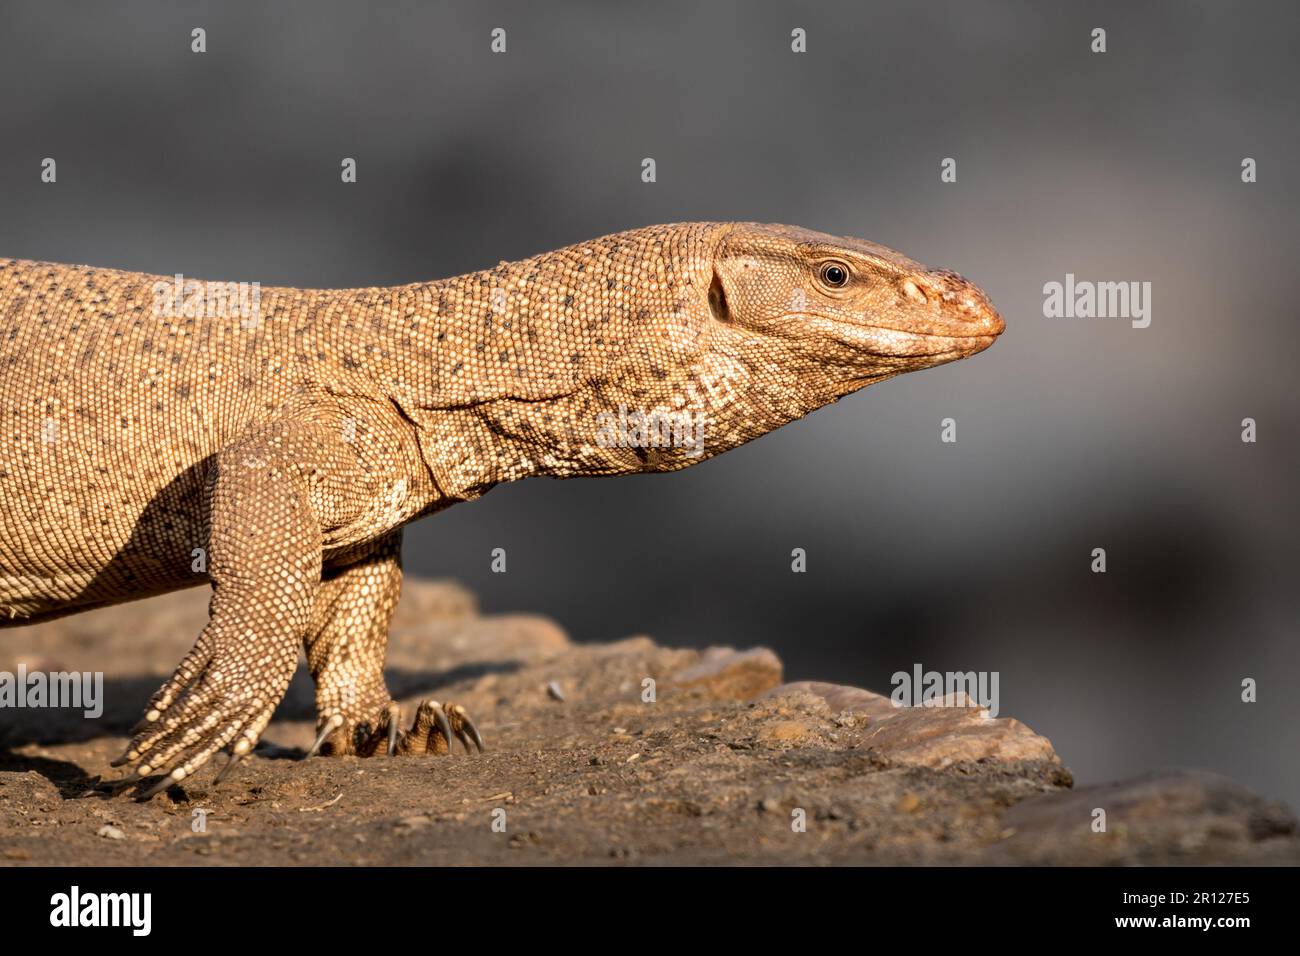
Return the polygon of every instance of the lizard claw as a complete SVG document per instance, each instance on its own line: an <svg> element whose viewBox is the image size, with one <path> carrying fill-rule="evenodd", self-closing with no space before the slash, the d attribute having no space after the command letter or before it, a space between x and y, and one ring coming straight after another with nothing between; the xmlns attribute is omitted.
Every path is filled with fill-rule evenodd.
<svg viewBox="0 0 1300 956"><path fill-rule="evenodd" d="M391 757L395 755L398 741L400 714L400 709L389 721L389 726L387 750L387 755Z"/></svg>
<svg viewBox="0 0 1300 956"><path fill-rule="evenodd" d="M123 777L115 780L103 780L97 777L92 783L88 792L106 793L111 796L115 796L131 786L137 784L142 778L137 774L132 772Z"/></svg>
<svg viewBox="0 0 1300 956"><path fill-rule="evenodd" d="M317 736L312 746L307 754L308 758L316 756L320 751L327 738L339 727L344 723L344 719L343 715L335 713L323 723Z"/></svg>
<svg viewBox="0 0 1300 956"><path fill-rule="evenodd" d="M447 743L449 752L453 733L445 711L437 701L427 701L422 707L427 705L436 723L438 729ZM417 718L412 728L413 733L419 725L419 715L417 711Z"/></svg>
<svg viewBox="0 0 1300 956"><path fill-rule="evenodd" d="M401 712L399 706L391 701L380 709L377 715L367 720L350 719L336 713L321 722L316 739L306 756L345 754L367 757L382 753L388 756L450 754L454 740L459 740L468 754L485 750L482 735L464 707L454 704L443 704L436 700L425 700L420 704L411 727L401 731Z"/></svg>
<svg viewBox="0 0 1300 956"><path fill-rule="evenodd" d="M152 785L137 795L137 799L141 802L147 802L159 793L167 789L173 784L179 782L180 778L171 773L164 775Z"/></svg>
<svg viewBox="0 0 1300 956"><path fill-rule="evenodd" d="M467 753L473 753L470 747L471 739L481 754L485 749L480 733L465 709L459 705L451 705L451 709L457 720L455 731L465 748Z"/></svg>
<svg viewBox="0 0 1300 956"><path fill-rule="evenodd" d="M286 666L283 674L276 674L278 687L252 686L233 679L231 670L220 668L219 655L200 651L204 638L152 699L141 730L133 737L124 754L112 762L114 766L131 765L131 772L117 784L124 788L160 773L162 777L137 793L145 802L169 787L191 776L219 750L229 748L233 759L250 753L265 728L292 674ZM191 662L202 659L197 673L191 667ZM178 696L173 688L186 681Z"/></svg>
<svg viewBox="0 0 1300 956"><path fill-rule="evenodd" d="M482 752L484 748L481 735L464 707L454 704L444 705L435 700L425 700L418 709L412 727L403 736L398 745L398 752L412 755L450 753L453 739L459 739L468 753L472 753L471 740Z"/></svg>
<svg viewBox="0 0 1300 956"><path fill-rule="evenodd" d="M229 774L236 765L243 759L243 755L232 751L229 755L227 761L214 778L212 784L214 788L222 782Z"/></svg>

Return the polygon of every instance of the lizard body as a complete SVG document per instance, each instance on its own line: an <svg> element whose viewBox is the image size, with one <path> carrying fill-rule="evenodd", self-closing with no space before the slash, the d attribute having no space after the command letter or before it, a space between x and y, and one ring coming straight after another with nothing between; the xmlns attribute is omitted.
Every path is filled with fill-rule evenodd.
<svg viewBox="0 0 1300 956"><path fill-rule="evenodd" d="M737 446L875 381L974 354L993 342L1004 324L981 291L955 273L934 271L881 246L797 228L744 223L687 223L628 231L451 279L393 287L344 290L261 289L255 313L184 308L165 276L0 259L0 626L15 625L206 582L213 588L209 623L175 673L151 699L145 720L121 762L135 765L131 781L162 772L159 786L186 777L222 748L235 759L252 748L287 686L303 645L317 689L318 749L331 753L444 752L454 736L479 739L463 708L426 701L405 733L381 676L388 624L400 589L401 526L513 479L673 471ZM631 409L645 421L695 422L697 441L610 440L608 418Z"/></svg>

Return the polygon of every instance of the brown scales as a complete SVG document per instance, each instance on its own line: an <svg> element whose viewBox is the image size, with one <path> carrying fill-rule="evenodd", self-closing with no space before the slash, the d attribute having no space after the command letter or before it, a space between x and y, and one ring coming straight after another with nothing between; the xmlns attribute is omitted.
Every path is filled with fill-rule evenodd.
<svg viewBox="0 0 1300 956"><path fill-rule="evenodd" d="M936 272L880 246L791 227L735 223L687 223L628 231L458 278L396 287L346 290L261 289L254 311L210 291L196 310L163 295L173 278L0 259L0 626L20 624L207 582L213 587L209 622L186 658L158 692L121 763L134 765L129 781L162 774L146 795L191 774L223 748L235 759L252 749L288 685L302 646L316 682L320 753L436 753L479 738L467 714L455 705L424 702L405 732L382 676L388 625L399 594L402 525L514 479L676 470L737 446L870 383L972 354L990 345L1004 325L981 291L952 272Z"/></svg>

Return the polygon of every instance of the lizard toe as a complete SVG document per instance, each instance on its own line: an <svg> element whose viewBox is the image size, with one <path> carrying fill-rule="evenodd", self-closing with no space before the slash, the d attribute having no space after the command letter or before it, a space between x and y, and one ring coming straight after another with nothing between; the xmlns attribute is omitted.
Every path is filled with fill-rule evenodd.
<svg viewBox="0 0 1300 956"><path fill-rule="evenodd" d="M229 718L224 719L218 714L206 717L196 725L183 728L177 732L175 741L160 743L160 748L150 759L154 762L148 766L149 773L162 772L162 777L138 795L141 801L146 801L192 775L220 750L229 747L231 757L212 783L218 783L240 759L252 750L274 711L274 705L268 707L261 701L255 700L244 704Z"/></svg>
<svg viewBox="0 0 1300 956"><path fill-rule="evenodd" d="M140 753L137 764L138 771L143 775L161 771L173 764L181 753L208 739L212 735L231 737L238 733L239 725L229 717L227 711L218 707L193 717L164 735L156 739Z"/></svg>
<svg viewBox="0 0 1300 956"><path fill-rule="evenodd" d="M317 736L307 756L349 754L364 757L380 754L412 756L450 754L455 740L459 740L467 753L481 752L485 749L482 737L475 723L463 706L430 699L420 703L409 730L400 730L401 714L399 706L390 700L367 718L361 719L337 713L328 716L322 715Z"/></svg>
<svg viewBox="0 0 1300 956"><path fill-rule="evenodd" d="M484 747L481 735L465 708L457 704L443 704L435 700L425 700L418 709L412 727L402 735L397 744L397 753L410 755L450 754L453 739L458 739L469 754L474 752L471 742L482 753Z"/></svg>
<svg viewBox="0 0 1300 956"><path fill-rule="evenodd" d="M191 731L211 712L211 704L219 695L216 687L200 685L190 688L181 696L179 704L169 709L167 713L153 720L143 720L133 731L133 736L124 753L111 763L114 767L140 762L153 765L152 755L163 742L171 742L180 734Z"/></svg>
<svg viewBox="0 0 1300 956"><path fill-rule="evenodd" d="M367 757L380 753L391 755L396 753L400 735L400 706L389 698L385 703L369 710L367 716L362 717L336 712L328 715L322 714L318 726L318 733L307 757L322 756L353 755Z"/></svg>
<svg viewBox="0 0 1300 956"><path fill-rule="evenodd" d="M290 681L296 662L297 642L287 638L283 645L273 644L267 662L261 662L264 672L251 679L246 644L222 644L211 624L173 674L150 700L149 709L124 753L112 765L131 767L123 782L129 785L161 773L162 777L139 794L144 800L194 773L217 751L226 747L238 758L250 752L271 718Z"/></svg>
<svg viewBox="0 0 1300 956"><path fill-rule="evenodd" d="M212 646L205 633L199 637L192 649L185 656L172 674L151 697L146 708L145 717L137 727L138 731L161 719L162 714L169 708L198 677L206 671L213 657Z"/></svg>

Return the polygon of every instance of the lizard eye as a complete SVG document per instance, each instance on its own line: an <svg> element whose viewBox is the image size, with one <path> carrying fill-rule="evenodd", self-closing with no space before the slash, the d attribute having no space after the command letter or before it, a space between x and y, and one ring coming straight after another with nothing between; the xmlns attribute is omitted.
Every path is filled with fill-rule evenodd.
<svg viewBox="0 0 1300 956"><path fill-rule="evenodd" d="M820 278L827 286L838 288L842 287L848 282L848 269L838 262L830 262L822 265L819 271Z"/></svg>

